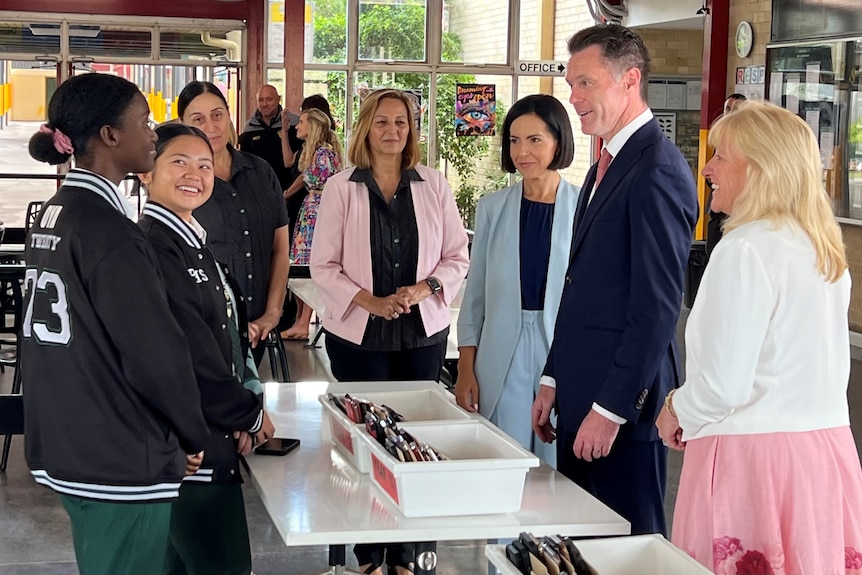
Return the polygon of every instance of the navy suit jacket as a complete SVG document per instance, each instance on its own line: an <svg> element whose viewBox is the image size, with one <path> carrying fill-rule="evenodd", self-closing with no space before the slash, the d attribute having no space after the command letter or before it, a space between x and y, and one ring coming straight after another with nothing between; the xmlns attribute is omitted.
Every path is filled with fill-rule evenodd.
<svg viewBox="0 0 862 575"><path fill-rule="evenodd" d="M696 190L690 167L676 146L665 137L654 118L631 136L611 164L591 202L587 206L598 168L594 165L587 175L579 200L568 268L552 345L544 373L556 379L559 423L569 433L575 433L594 402L628 421L621 427L618 440L658 440L654 425L666 394L680 383L675 331L681 304L684 277L698 211Z"/></svg>

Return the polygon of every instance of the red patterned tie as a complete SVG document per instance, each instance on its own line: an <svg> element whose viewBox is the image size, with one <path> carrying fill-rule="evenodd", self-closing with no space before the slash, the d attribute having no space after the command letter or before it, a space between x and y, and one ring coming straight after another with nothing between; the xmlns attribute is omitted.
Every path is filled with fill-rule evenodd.
<svg viewBox="0 0 862 575"><path fill-rule="evenodd" d="M596 188L599 186L613 158L606 148L602 150L597 170L596 183Z"/></svg>

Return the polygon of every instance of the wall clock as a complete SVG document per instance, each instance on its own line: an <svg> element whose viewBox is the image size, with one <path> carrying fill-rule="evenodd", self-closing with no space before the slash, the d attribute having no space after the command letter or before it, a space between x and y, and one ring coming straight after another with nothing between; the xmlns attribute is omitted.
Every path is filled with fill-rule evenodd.
<svg viewBox="0 0 862 575"><path fill-rule="evenodd" d="M746 21L741 21L737 28L735 37L736 53L740 58L745 58L750 54L753 44L753 31L750 23Z"/></svg>

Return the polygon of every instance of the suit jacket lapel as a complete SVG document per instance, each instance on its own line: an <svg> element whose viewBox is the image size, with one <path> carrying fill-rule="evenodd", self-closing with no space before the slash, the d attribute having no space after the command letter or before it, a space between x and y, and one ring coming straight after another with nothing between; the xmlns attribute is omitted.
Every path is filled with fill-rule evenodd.
<svg viewBox="0 0 862 575"><path fill-rule="evenodd" d="M593 200L586 206L595 178L597 163L589 172L581 194L581 199L579 203L577 223L570 253L570 263L582 241L585 233L597 215L612 196L620 191L620 183L627 174L641 158L643 149L655 140L656 131L660 137L664 137L659 128L657 122L653 119L634 133L629 139L611 163L601 183L600 188L596 190Z"/></svg>

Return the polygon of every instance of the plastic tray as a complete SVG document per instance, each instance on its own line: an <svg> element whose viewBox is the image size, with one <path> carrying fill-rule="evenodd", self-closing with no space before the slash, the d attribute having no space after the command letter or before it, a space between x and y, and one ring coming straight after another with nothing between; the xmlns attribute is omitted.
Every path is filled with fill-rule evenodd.
<svg viewBox="0 0 862 575"><path fill-rule="evenodd" d="M588 563L594 567L600 575L710 575L710 571L658 534L611 538L606 538L574 541L576 545ZM506 559L504 545L486 545L485 554L489 561L498 568L503 575L520 575L519 571Z"/></svg>
<svg viewBox="0 0 862 575"><path fill-rule="evenodd" d="M363 439L370 451L373 482L406 517L423 517L511 513L520 509L526 475L529 468L539 466L539 459L492 426L479 420L472 420L459 425L441 424L402 423L402 428L448 457L448 461L430 462L401 462L391 455L369 435L365 434Z"/></svg>
<svg viewBox="0 0 862 575"><path fill-rule="evenodd" d="M408 422L425 422L440 421L449 423L471 421L475 418L452 402L452 396L441 389L435 383L435 387L423 389L388 391L373 387L377 391L364 392L358 386L329 388L337 390L331 392L340 395L346 393L367 399L379 405L385 404L404 416ZM318 397L328 417L333 444L339 453L362 473L371 473L371 459L366 443L362 441L362 437L368 435L363 424L354 423L341 411L331 403L325 394Z"/></svg>

